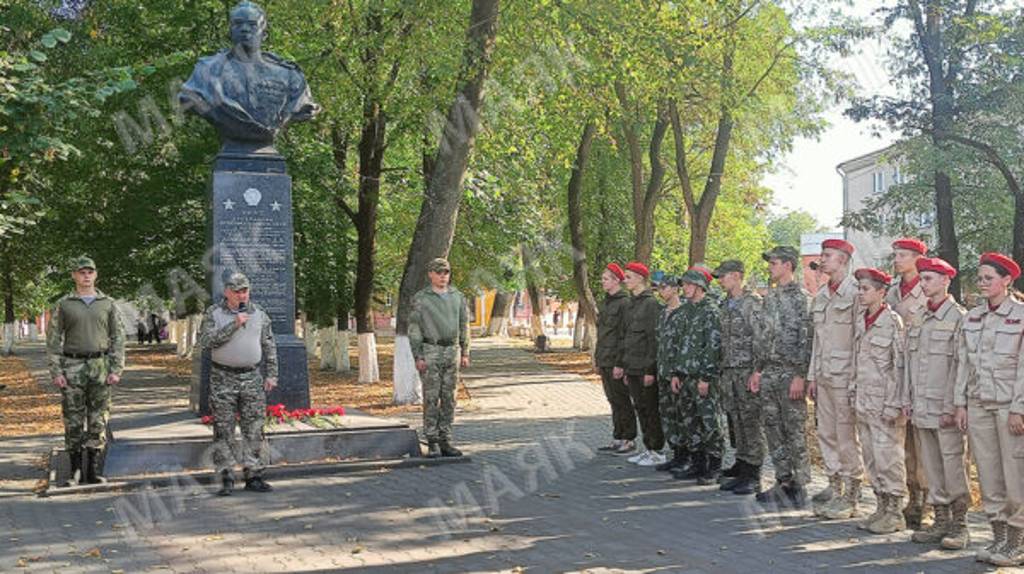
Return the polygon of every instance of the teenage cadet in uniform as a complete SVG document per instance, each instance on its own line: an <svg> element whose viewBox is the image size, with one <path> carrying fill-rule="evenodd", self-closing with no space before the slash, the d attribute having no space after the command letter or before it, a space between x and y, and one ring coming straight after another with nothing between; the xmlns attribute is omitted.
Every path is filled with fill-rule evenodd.
<svg viewBox="0 0 1024 574"><path fill-rule="evenodd" d="M805 380L809 368L813 329L809 314L809 296L794 276L799 256L795 248L780 245L762 255L768 263L772 287L764 301L764 327L755 343L755 370L749 383L750 391L761 395L766 438L776 475L776 484L770 489L758 492L756 499L763 504L803 508L807 505L806 485L810 478L810 472L805 431L807 412Z"/></svg>
<svg viewBox="0 0 1024 574"><path fill-rule="evenodd" d="M862 311L857 301L857 281L850 275L849 264L855 248L848 242L840 239L830 239L823 242L819 271L828 276L828 282L819 289L812 302L812 315L814 323L814 340L809 377L809 393L815 400L818 440L829 484L825 489L812 497L816 514L827 519L846 519L857 514L863 470L861 459L861 445L858 437L856 416L849 397L855 330Z"/></svg>
<svg viewBox="0 0 1024 574"><path fill-rule="evenodd" d="M927 298L924 294L919 283L920 279L915 262L927 254L927 245L916 238L902 238L892 242L894 271L899 280L889 289L886 300L887 304L899 314L905 325L909 324L914 314L925 306ZM906 458L908 501L904 513L909 529L919 530L922 526L922 520L927 520L931 514L931 508L926 502L928 491L924 469L919 458L919 440L912 419L909 418L906 439Z"/></svg>
<svg viewBox="0 0 1024 574"><path fill-rule="evenodd" d="M450 285L451 267L446 259L436 257L426 265L430 284L413 296L413 308L409 318L408 334L417 369L423 378L423 432L428 442L427 457L461 457L463 452L451 445L453 417L456 405L456 388L460 368L469 367L470 338L467 303L462 293Z"/></svg>
<svg viewBox="0 0 1024 574"><path fill-rule="evenodd" d="M944 548L953 550L966 548L969 542L966 514L970 503L967 474L965 436L955 428L953 399L957 368L956 348L965 311L948 292L950 282L956 275L956 270L942 259L921 257L916 262L922 291L926 299L926 305L914 313L907 328L906 382L910 391L912 407L911 418L918 433L919 459L924 468L929 489L927 502L933 506L935 519L931 527L912 534L912 541L920 543L938 543Z"/></svg>
<svg viewBox="0 0 1024 574"><path fill-rule="evenodd" d="M1011 290L1011 285L1021 274L1020 266L1012 258L996 253L987 253L981 256L978 274L978 285L981 302L967 313L963 321L959 346L959 366L954 398L957 427L968 432L970 446L977 465L984 509L994 534L993 543L978 553L978 559L1002 566L1016 566L1024 564L1024 421L1024 304Z"/></svg>
<svg viewBox="0 0 1024 574"><path fill-rule="evenodd" d="M624 374L643 434L644 450L628 459L632 463L644 466L654 466L666 462L665 457L659 452L664 445L664 437L658 409L659 405L658 395L656 358L657 350L656 329L661 307L648 284L649 270L644 264L635 261L626 264L624 284L632 295L628 310L620 352L621 364L617 366Z"/></svg>
<svg viewBox="0 0 1024 574"><path fill-rule="evenodd" d="M724 447L724 435L719 384L720 338L719 306L706 294L712 279L711 272L700 266L693 266L680 279L689 306L677 356L671 368L672 375L671 384L672 390L688 398L688 404L680 405L683 417L682 426L688 433L688 449L692 458L688 472L676 472L675 477L682 479L696 479L700 485L714 484L719 478Z"/></svg>
<svg viewBox="0 0 1024 574"><path fill-rule="evenodd" d="M857 526L877 534L887 534L906 529L906 523L902 512L906 486L905 451L906 418L910 407L909 394L904 384L904 333L902 319L883 301L892 279L888 274L873 267L856 270L855 277L858 281L859 301L864 311L856 323L854 375L850 390L856 411L859 436L862 441L865 465L877 499L876 511Z"/></svg>
<svg viewBox="0 0 1024 574"><path fill-rule="evenodd" d="M210 389L210 405L213 415L214 436L213 461L221 480L220 496L232 494L234 483L233 468L235 458L231 446L234 434L237 414L242 437L242 462L246 491L267 492L273 489L264 481L265 459L262 450L264 439L263 429L266 415L266 394L277 386L278 364L270 317L260 306L250 304L250 282L243 273L231 273L224 283L224 301L210 306L205 312L200 331L199 345L211 352Z"/></svg>
<svg viewBox="0 0 1024 574"><path fill-rule="evenodd" d="M96 266L92 259L82 256L73 262L71 275L75 285L75 291L61 298L53 309L47 331L47 353L50 376L62 394L62 413L65 430L65 446L71 462L71 475L67 485L74 484L77 474L79 484L103 483L102 464L111 405L111 386L119 384L125 361L125 335L114 300L96 289Z"/></svg>
<svg viewBox="0 0 1024 574"><path fill-rule="evenodd" d="M598 333L595 354L596 365L601 375L604 392L612 410L613 440L607 446L599 447L599 451L615 453L621 455L634 453L637 430L636 417L622 370L615 367L621 364L620 354L626 316L629 303L629 295L621 285L626 275L618 264L609 262L601 277L601 285L606 294L598 308Z"/></svg>
<svg viewBox="0 0 1024 574"><path fill-rule="evenodd" d="M658 320L657 333L657 361L659 396L659 414L665 439L672 451L672 458L655 466L658 471L670 471L687 464L690 459L688 430L683 426L685 410L688 406L688 394L672 387L673 366L679 359L684 332L688 328L689 304L680 300L680 283L677 277L665 274L657 283L657 288L664 305Z"/></svg>
<svg viewBox="0 0 1024 574"><path fill-rule="evenodd" d="M722 363L721 386L723 405L728 415L728 420L735 443L736 452L734 465L722 473L726 479L719 489L739 494L752 494L760 482L760 473L766 451L760 397L749 391L748 384L754 368L754 334L761 329L762 297L748 289L744 283L745 268L741 260L722 261L713 274L727 295L721 306L721 349Z"/></svg>

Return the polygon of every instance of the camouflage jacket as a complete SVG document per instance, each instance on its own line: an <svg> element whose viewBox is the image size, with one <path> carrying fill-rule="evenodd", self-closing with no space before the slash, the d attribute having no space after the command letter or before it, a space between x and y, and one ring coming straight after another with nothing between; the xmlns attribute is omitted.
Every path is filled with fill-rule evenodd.
<svg viewBox="0 0 1024 574"><path fill-rule="evenodd" d="M429 285L413 295L413 305L408 321L408 335L413 354L416 359L424 358L423 344L434 344L443 343L458 346L462 356L468 356L470 351L470 332L467 302L463 294L454 287L449 286L447 295L440 295Z"/></svg>
<svg viewBox="0 0 1024 574"><path fill-rule="evenodd" d="M88 353L105 353L108 361L108 368L111 373L120 375L123 371L125 363L125 337L124 330L115 301L98 290L94 299L89 305L75 292L61 298L53 308L47 328L46 346L50 376L55 377L63 373L63 353L83 354Z"/></svg>
<svg viewBox="0 0 1024 574"><path fill-rule="evenodd" d="M657 348L656 331L657 323L661 310L661 304L655 299L652 290L648 289L637 295L631 297L625 322L624 333L620 346L620 358L622 364L618 365L624 369L626 374L631 376L652 375L657 375L656 360Z"/></svg>
<svg viewBox="0 0 1024 574"><path fill-rule="evenodd" d="M761 296L746 289L740 298L727 297L721 304L721 342L722 368L737 368L752 367L754 363L754 344L755 334L763 329L761 324L763 300Z"/></svg>
<svg viewBox="0 0 1024 574"><path fill-rule="evenodd" d="M719 310L714 300L704 298L700 302L688 304L687 322L679 348L677 358L673 365L673 375L686 379L696 379L706 382L718 381L720 373L721 333Z"/></svg>
<svg viewBox="0 0 1024 574"><path fill-rule="evenodd" d="M755 361L757 370L762 371L767 365L782 366L793 371L796 376L806 377L808 372L813 336L813 328L809 311L809 295L796 280L789 284L771 289L763 301L763 327L755 341Z"/></svg>
<svg viewBox="0 0 1024 574"><path fill-rule="evenodd" d="M657 362L658 378L662 380L670 380L673 374L672 366L678 362L685 331L688 327L691 307L688 302L684 301L675 309L663 308L659 316L657 326Z"/></svg>
<svg viewBox="0 0 1024 574"><path fill-rule="evenodd" d="M625 321L628 310L630 298L627 292L623 289L612 295L608 295L599 303L597 328L598 332L595 354L596 363L598 367L606 368L621 366L621 343L624 336Z"/></svg>

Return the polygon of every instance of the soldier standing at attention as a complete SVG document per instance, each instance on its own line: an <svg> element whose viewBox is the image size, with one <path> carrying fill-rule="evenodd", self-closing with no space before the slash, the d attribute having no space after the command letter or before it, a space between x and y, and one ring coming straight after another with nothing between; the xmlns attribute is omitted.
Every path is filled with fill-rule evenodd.
<svg viewBox="0 0 1024 574"><path fill-rule="evenodd" d="M913 238L901 238L892 243L894 273L899 276L898 282L891 286L886 297L887 304L899 314L905 325L909 325L914 314L925 307L927 299L919 283L920 279L915 263L927 254L927 247L924 242ZM930 506L926 505L928 490L924 469L919 456L919 439L912 419L907 420L906 447L905 445L908 494L908 503L903 511L908 527L914 530L920 530L923 522L932 514Z"/></svg>
<svg viewBox="0 0 1024 574"><path fill-rule="evenodd" d="M733 466L722 473L728 479L720 486L721 490L743 495L752 494L760 482L760 473L766 449L762 418L760 397L748 390L748 384L754 368L754 334L761 329L762 298L745 287L744 282L745 268L742 262L737 260L728 260L721 263L713 273L728 296L721 305L721 345L722 365L721 386L723 407L728 414L728 419L736 444L736 460Z"/></svg>
<svg viewBox="0 0 1024 574"><path fill-rule="evenodd" d="M847 519L857 514L863 469L854 409L850 402L848 388L851 380L855 327L862 311L857 303L857 283L849 274L849 263L855 249L849 242L839 239L830 239L823 242L819 270L828 277L828 282L819 289L812 302L811 312L814 323L814 339L809 372L809 394L815 401L818 440L829 486L812 497L816 515L830 519Z"/></svg>
<svg viewBox="0 0 1024 574"><path fill-rule="evenodd" d="M858 283L860 305L866 310L857 322L854 364L854 377L850 390L857 416L859 434L864 443L863 454L867 471L876 495L877 505L874 513L857 526L877 534L889 534L907 528L902 511L906 489L905 444L906 420L910 407L909 391L904 383L904 332L902 320L884 301L886 291L891 284L891 276L877 269L863 268L854 273Z"/></svg>
<svg viewBox="0 0 1024 574"><path fill-rule="evenodd" d="M104 481L101 465L111 407L111 386L119 383L125 362L125 335L114 300L96 289L96 266L92 259L82 256L73 261L71 276L75 284L75 291L61 298L53 309L47 331L47 353L50 375L54 384L61 389L66 451L70 457L71 475L67 485L73 484L78 474L79 484L96 484Z"/></svg>
<svg viewBox="0 0 1024 574"><path fill-rule="evenodd" d="M598 448L599 451L622 455L634 453L637 430L636 417L622 370L615 367L622 364L620 355L626 315L629 304L629 294L621 287L625 276L624 272L618 264L609 262L601 277L601 283L606 295L598 307L598 333L595 354L596 365L601 375L604 392L611 407L613 428L613 439L609 445Z"/></svg>
<svg viewBox="0 0 1024 574"><path fill-rule="evenodd" d="M978 553L978 560L1007 567L1024 565L1024 461L1021 457L1024 451L1024 303L1010 286L1021 274L1021 267L1012 258L998 253L987 253L981 256L977 279L980 303L968 311L963 323L958 348L958 367L954 401L958 428L967 432L978 472L984 510L994 533L993 543Z"/></svg>
<svg viewBox="0 0 1024 574"><path fill-rule="evenodd" d="M456 402L455 398L459 369L469 367L470 338L467 303L462 293L450 285L451 267L446 259L436 257L426 265L430 284L413 296L413 308L409 318L408 334L417 369L423 377L423 430L428 442L427 458L463 456L461 451L451 445L452 426Z"/></svg>
<svg viewBox="0 0 1024 574"><path fill-rule="evenodd" d="M241 455L246 491L267 492L273 489L264 479L266 457L263 452L266 394L278 385L278 361L270 316L260 307L250 303L250 282L243 273L233 272L224 281L223 302L207 307L200 330L199 345L211 352L210 389L210 405L213 415L214 436L213 461L221 480L220 496L230 496L234 487L233 467L235 460L231 446L233 441L237 416L242 438Z"/></svg>
<svg viewBox="0 0 1024 574"><path fill-rule="evenodd" d="M689 432L689 448L692 458L689 471L675 476L681 479L697 479L698 484L705 485L715 483L719 478L724 447L724 435L719 384L719 365L721 344L719 310L717 304L706 295L712 278L709 270L696 266L690 268L680 279L689 307L677 355L672 366L672 390L682 395L684 386L690 402L684 407L682 427Z"/></svg>
<svg viewBox="0 0 1024 574"><path fill-rule="evenodd" d="M685 394L672 387L672 367L678 359L684 331L688 328L689 317L687 311L688 305L680 300L680 283L678 277L667 275L657 282L657 287L664 306L658 319L657 330L657 357L659 404L659 414L663 429L663 434L673 453L672 458L654 468L660 471L671 471L687 464L690 458L687 441L689 432L683 425L683 410L688 406Z"/></svg>
<svg viewBox="0 0 1024 574"><path fill-rule="evenodd" d="M751 392L761 394L765 433L776 476L776 483L771 489L758 492L756 499L759 503L803 508L807 506L806 484L811 479L805 431L807 408L805 392L805 379L809 367L813 329L809 314L809 295L795 279L794 275L799 257L797 249L786 246L777 246L761 256L768 262L772 287L764 300L764 327L755 343L755 370L749 383Z"/></svg>
<svg viewBox="0 0 1024 574"><path fill-rule="evenodd" d="M966 516L970 501L968 486L965 437L955 426L953 401L957 367L956 349L965 311L948 292L951 279L957 275L956 270L942 259L919 258L916 263L922 291L927 299L926 305L914 313L907 328L906 382L910 390L912 407L911 417L918 434L920 460L930 487L927 502L934 507L935 519L930 528L913 533L912 540L919 543L939 543L942 548L953 550L966 548L970 542Z"/></svg>
<svg viewBox="0 0 1024 574"><path fill-rule="evenodd" d="M629 462L643 466L654 466L666 462L665 457L659 452L664 445L664 436L659 414L658 387L656 383L657 369L657 340L656 333L658 318L661 313L661 306L655 298L648 284L649 271L645 264L634 261L626 265L624 284L632 295L627 313L620 353L622 364L618 366L624 374L643 434L644 451L627 459Z"/></svg>

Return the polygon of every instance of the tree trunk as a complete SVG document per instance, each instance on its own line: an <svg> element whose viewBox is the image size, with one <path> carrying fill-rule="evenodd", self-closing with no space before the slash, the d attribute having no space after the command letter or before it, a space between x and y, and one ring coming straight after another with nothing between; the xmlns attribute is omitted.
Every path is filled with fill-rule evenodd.
<svg viewBox="0 0 1024 574"><path fill-rule="evenodd" d="M588 322L596 322L597 312L596 302L589 284L589 272L587 263L585 238L583 232L581 198L584 174L596 129L594 123L588 123L584 128L578 148L568 186L568 217L572 250L573 266L573 278L578 298L579 312Z"/></svg>
<svg viewBox="0 0 1024 574"><path fill-rule="evenodd" d="M543 335L542 310L541 309L543 297L541 290L537 285L533 263L532 256L527 245L524 242L521 246L522 263L524 271L527 293L529 300L531 312L530 321L530 336L531 340L536 341L537 337Z"/></svg>
<svg viewBox="0 0 1024 574"><path fill-rule="evenodd" d="M4 317L3 346L0 350L0 354L7 356L12 355L16 332L14 300L14 287L12 254L8 252L5 258L4 275L3 279L4 285Z"/></svg>
<svg viewBox="0 0 1024 574"><path fill-rule="evenodd" d="M511 309L510 307L514 300L514 293L497 291L493 303L487 330L486 335L489 336L508 337L508 322Z"/></svg>
<svg viewBox="0 0 1024 574"><path fill-rule="evenodd" d="M335 350L334 339L338 331L333 326L323 328L318 330L320 353L320 365L319 367L321 371L334 371L337 367L337 362L335 356Z"/></svg>
<svg viewBox="0 0 1024 574"><path fill-rule="evenodd" d="M1012 257L1019 264L1024 264L1024 194L1020 193L1013 194L1014 208L1014 218L1012 248ZM1024 292L1024 274L1015 281L1015 286L1018 291Z"/></svg>
<svg viewBox="0 0 1024 574"><path fill-rule="evenodd" d="M626 142L630 160L630 165L634 230L634 259L648 265L653 248L653 241L655 229L654 212L658 201L665 172L660 156L661 147L668 125L667 115L659 104L648 148L648 160L650 164L650 173L645 185L643 156L636 124L632 118L632 108L625 86L622 82L615 82L614 87L623 116L621 125Z"/></svg>
<svg viewBox="0 0 1024 574"><path fill-rule="evenodd" d="M461 198L463 181L480 123L479 114L483 101L483 90L495 41L499 11L499 0L473 0L458 90L448 114L419 216L401 282L396 328L395 391L396 402L400 403L416 394L399 388L400 381L412 381L409 373L399 372L399 368L408 369L412 362L399 360L399 346L403 352L408 346L407 334L408 318L412 297L426 283L425 268L431 258L447 255L451 246Z"/></svg>

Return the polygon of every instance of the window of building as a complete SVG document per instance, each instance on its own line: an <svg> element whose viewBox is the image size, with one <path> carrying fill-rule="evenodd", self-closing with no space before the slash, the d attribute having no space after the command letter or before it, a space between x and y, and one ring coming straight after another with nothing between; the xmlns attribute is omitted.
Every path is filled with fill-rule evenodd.
<svg viewBox="0 0 1024 574"><path fill-rule="evenodd" d="M884 192L884 172L878 171L873 173L873 192L877 194Z"/></svg>
<svg viewBox="0 0 1024 574"><path fill-rule="evenodd" d="M903 183L903 181L900 170L899 166L893 167L892 178L893 184L897 185Z"/></svg>

